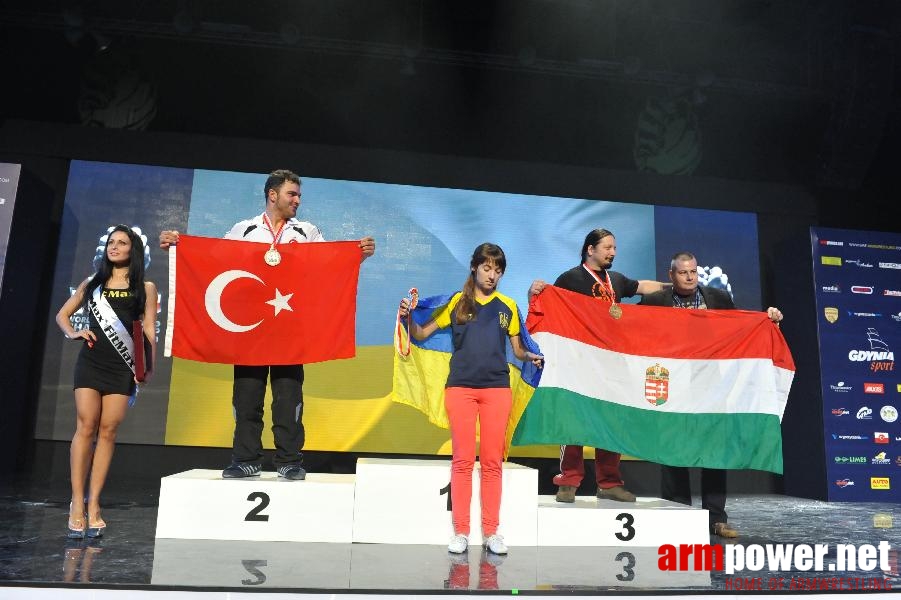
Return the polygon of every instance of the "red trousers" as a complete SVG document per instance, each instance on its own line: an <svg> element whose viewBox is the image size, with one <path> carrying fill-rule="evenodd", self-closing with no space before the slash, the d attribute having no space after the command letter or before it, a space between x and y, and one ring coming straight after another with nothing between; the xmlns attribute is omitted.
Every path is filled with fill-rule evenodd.
<svg viewBox="0 0 901 600"><path fill-rule="evenodd" d="M451 489L452 517L455 533L469 536L470 529L470 508L472 492L472 476L476 454L476 422L478 418L480 437L479 459L481 468L481 520L483 537L487 537L496 533L499 523L499 516L502 488L502 469L506 427L512 405L512 396L510 388L473 388L451 387L445 389L445 405L449 419L452 444Z"/></svg>
<svg viewBox="0 0 901 600"><path fill-rule="evenodd" d="M553 482L559 486L565 485L578 487L581 483L584 476L585 467L584 465L583 446L568 445L560 447L560 474L555 476ZM595 473L598 488L605 489L624 485L619 467L621 454L601 449L595 449Z"/></svg>

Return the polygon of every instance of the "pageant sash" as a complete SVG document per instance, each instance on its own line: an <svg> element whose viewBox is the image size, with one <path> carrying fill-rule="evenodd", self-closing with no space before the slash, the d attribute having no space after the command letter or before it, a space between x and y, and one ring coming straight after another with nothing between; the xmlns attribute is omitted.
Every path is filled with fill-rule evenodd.
<svg viewBox="0 0 901 600"><path fill-rule="evenodd" d="M134 350L134 366L135 380L142 383L146 377L146 362L143 325L141 321L132 321L132 332L131 332Z"/></svg>
<svg viewBox="0 0 901 600"><path fill-rule="evenodd" d="M134 341L131 334L121 322L109 302L102 294L102 286L98 286L93 292L92 299L88 304L90 309L105 335L119 355L130 369L135 373L134 348Z"/></svg>

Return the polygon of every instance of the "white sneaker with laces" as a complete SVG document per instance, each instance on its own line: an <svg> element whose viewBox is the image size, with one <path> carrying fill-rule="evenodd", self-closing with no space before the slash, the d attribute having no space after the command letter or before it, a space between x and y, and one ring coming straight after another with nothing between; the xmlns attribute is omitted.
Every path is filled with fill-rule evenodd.
<svg viewBox="0 0 901 600"><path fill-rule="evenodd" d="M485 541L485 546L489 552L499 555L507 555L508 549L501 535L495 534L488 537Z"/></svg>
<svg viewBox="0 0 901 600"><path fill-rule="evenodd" d="M455 534L451 539L448 545L448 552L456 554L460 554L467 551L468 545L468 540L466 536L461 534Z"/></svg>

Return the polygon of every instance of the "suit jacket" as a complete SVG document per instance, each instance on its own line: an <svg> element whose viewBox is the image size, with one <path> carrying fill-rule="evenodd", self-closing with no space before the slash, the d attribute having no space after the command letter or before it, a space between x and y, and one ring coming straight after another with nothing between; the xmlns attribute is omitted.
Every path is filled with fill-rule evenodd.
<svg viewBox="0 0 901 600"><path fill-rule="evenodd" d="M734 303L729 293L721 289L704 286L699 286L700 292L708 309L736 309ZM643 305L673 307L673 288L670 286L661 291L643 295L639 304Z"/></svg>

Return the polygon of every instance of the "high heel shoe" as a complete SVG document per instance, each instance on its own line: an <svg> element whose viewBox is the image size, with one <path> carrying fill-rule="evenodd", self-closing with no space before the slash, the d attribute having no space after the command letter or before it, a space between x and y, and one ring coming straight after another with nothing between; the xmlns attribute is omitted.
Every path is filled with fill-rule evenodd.
<svg viewBox="0 0 901 600"><path fill-rule="evenodd" d="M86 536L89 538L98 538L102 536L105 529L107 525L99 515L96 520L88 519L88 526L86 532Z"/></svg>
<svg viewBox="0 0 901 600"><path fill-rule="evenodd" d="M82 539L85 537L86 527L85 518L82 514L81 518L77 518L73 519L71 510L72 506L70 501L68 521L68 532L67 537L71 539Z"/></svg>

